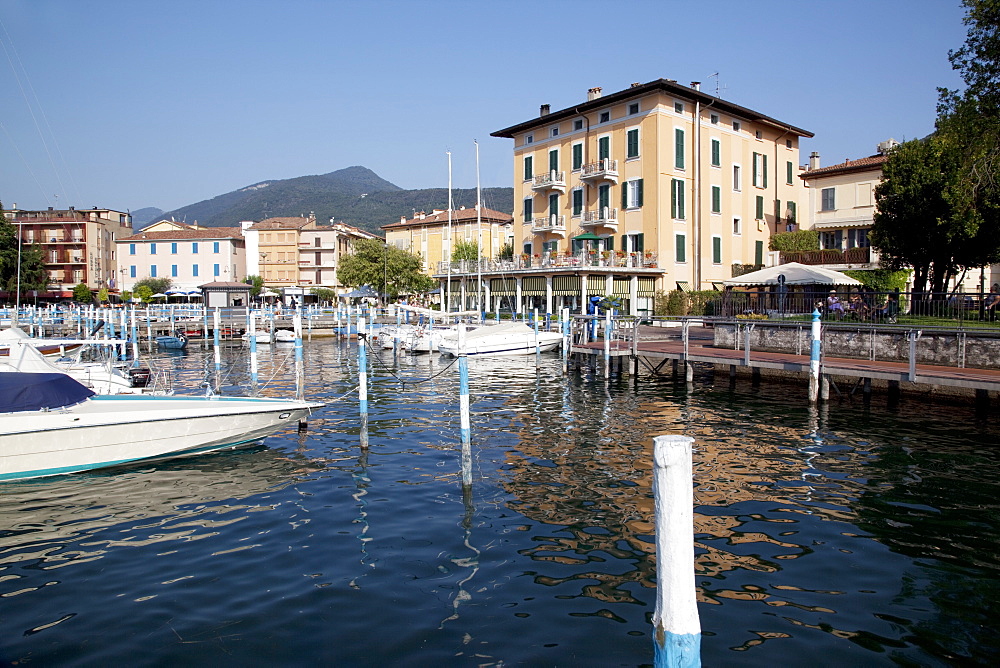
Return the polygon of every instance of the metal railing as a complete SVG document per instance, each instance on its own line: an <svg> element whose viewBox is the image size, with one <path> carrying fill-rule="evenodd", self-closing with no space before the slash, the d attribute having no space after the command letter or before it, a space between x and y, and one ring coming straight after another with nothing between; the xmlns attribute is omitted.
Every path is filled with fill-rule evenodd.
<svg viewBox="0 0 1000 668"><path fill-rule="evenodd" d="M612 177L618 177L618 161L609 158L605 158L597 161L585 164L581 167L580 178L582 179Z"/></svg>
<svg viewBox="0 0 1000 668"><path fill-rule="evenodd" d="M867 264L879 261L877 254L869 247L856 247L843 250L839 249L830 249L807 251L780 251L780 263L796 262L809 265L844 264Z"/></svg>
<svg viewBox="0 0 1000 668"><path fill-rule="evenodd" d="M592 267L653 269L658 267L658 254L650 252L599 251L582 251L576 253L548 252L532 255L524 254L505 260L468 260L448 262L444 261L438 263L437 275L447 274L450 270L451 275L509 271L518 270L543 270L560 267Z"/></svg>

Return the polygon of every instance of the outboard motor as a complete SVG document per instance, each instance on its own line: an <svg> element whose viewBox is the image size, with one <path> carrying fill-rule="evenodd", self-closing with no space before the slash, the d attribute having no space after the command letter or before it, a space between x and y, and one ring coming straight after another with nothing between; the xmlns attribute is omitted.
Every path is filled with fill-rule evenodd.
<svg viewBox="0 0 1000 668"><path fill-rule="evenodd" d="M151 369L138 367L128 369L131 387L136 388L144 388L148 385L151 375Z"/></svg>

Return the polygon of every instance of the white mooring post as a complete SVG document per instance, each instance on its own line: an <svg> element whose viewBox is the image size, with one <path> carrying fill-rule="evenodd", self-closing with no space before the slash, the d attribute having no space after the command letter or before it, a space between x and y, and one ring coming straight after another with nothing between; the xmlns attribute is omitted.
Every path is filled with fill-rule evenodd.
<svg viewBox="0 0 1000 668"><path fill-rule="evenodd" d="M610 373L610 351L611 333L613 328L612 317L612 309L608 308L605 313L604 342L604 377L607 379Z"/></svg>
<svg viewBox="0 0 1000 668"><path fill-rule="evenodd" d="M471 429L467 355L466 350L466 333L464 324L458 324L458 342L460 386L460 427L463 446L463 459L471 441ZM471 479L463 480L464 484L471 484Z"/></svg>
<svg viewBox="0 0 1000 668"><path fill-rule="evenodd" d="M214 335L213 339L214 349L214 358L217 387L219 382L219 377L221 373L221 345L220 341L221 333L221 317L219 307L216 307L213 314Z"/></svg>
<svg viewBox="0 0 1000 668"><path fill-rule="evenodd" d="M256 316L251 313L249 317L248 325L249 339L250 365L250 371L252 388L255 396L258 388L258 361L256 331Z"/></svg>
<svg viewBox="0 0 1000 668"><path fill-rule="evenodd" d="M368 412L367 372L366 335L366 322L363 315L359 315L357 329L359 369L359 408L361 416L367 416Z"/></svg>
<svg viewBox="0 0 1000 668"><path fill-rule="evenodd" d="M666 435L654 437L654 457L653 482L655 509L656 556L656 577L657 581L656 604L653 617L654 631L654 667L659 668L695 668L700 666L700 623L697 608L694 568L693 522L693 493L692 438L678 435Z"/></svg>
<svg viewBox="0 0 1000 668"><path fill-rule="evenodd" d="M296 398L300 400L304 400L304 378L303 355L302 324L302 317L300 312L296 311L293 317L293 324L295 355L296 383Z"/></svg>
<svg viewBox="0 0 1000 668"><path fill-rule="evenodd" d="M809 381L809 403L816 403L819 391L821 343L822 326L818 309L814 309L812 316L811 337L810 372Z"/></svg>
<svg viewBox="0 0 1000 668"><path fill-rule="evenodd" d="M563 372L564 374L568 373L568 367L571 344L571 321L569 308L563 308L561 314L561 324L563 337L562 344Z"/></svg>

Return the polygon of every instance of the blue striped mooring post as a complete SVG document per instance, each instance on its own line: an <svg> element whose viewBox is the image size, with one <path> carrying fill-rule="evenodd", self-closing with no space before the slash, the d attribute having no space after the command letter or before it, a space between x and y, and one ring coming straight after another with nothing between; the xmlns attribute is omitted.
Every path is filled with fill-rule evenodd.
<svg viewBox="0 0 1000 668"><path fill-rule="evenodd" d="M359 369L359 411L362 416L367 416L368 412L367 371L366 334L366 323L364 315L359 315L357 329Z"/></svg>
<svg viewBox="0 0 1000 668"><path fill-rule="evenodd" d="M221 334L221 316L219 307L216 307L213 314L213 319L214 333L213 339L215 368L217 376L221 371L221 344L220 340Z"/></svg>
<svg viewBox="0 0 1000 668"><path fill-rule="evenodd" d="M466 333L464 324L458 324L458 341L460 388L460 427L463 446L471 442L471 429L468 372L468 364L466 350Z"/></svg>
<svg viewBox="0 0 1000 668"><path fill-rule="evenodd" d="M255 394L257 390L259 377L257 351L256 328L256 316L250 312L248 324L249 339L250 367L251 383Z"/></svg>
<svg viewBox="0 0 1000 668"><path fill-rule="evenodd" d="M654 437L654 459L653 478L656 545L656 604L653 617L654 633L654 667L659 668L700 668L700 622L697 609L694 569L692 463L692 438L678 435L665 435Z"/></svg>
<svg viewBox="0 0 1000 668"><path fill-rule="evenodd" d="M809 403L815 403L818 399L820 380L821 335L821 322L819 310L815 308L812 316L811 339L810 371L809 382Z"/></svg>

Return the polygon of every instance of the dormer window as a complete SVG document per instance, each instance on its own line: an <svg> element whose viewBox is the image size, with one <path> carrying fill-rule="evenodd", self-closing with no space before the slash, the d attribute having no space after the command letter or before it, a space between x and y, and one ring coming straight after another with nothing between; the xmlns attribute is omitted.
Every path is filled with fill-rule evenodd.
<svg viewBox="0 0 1000 668"><path fill-rule="evenodd" d="M530 134L525 136L525 142L523 142L527 145L533 143L533 136L534 135Z"/></svg>
<svg viewBox="0 0 1000 668"><path fill-rule="evenodd" d="M628 107L628 111L629 115L639 114L639 102L630 103Z"/></svg>
<svg viewBox="0 0 1000 668"><path fill-rule="evenodd" d="M599 123L606 123L610 121L610 111L604 111L599 114Z"/></svg>
<svg viewBox="0 0 1000 668"><path fill-rule="evenodd" d="M550 129L550 135L551 137L555 137L559 135L559 129L558 127L554 127Z"/></svg>

